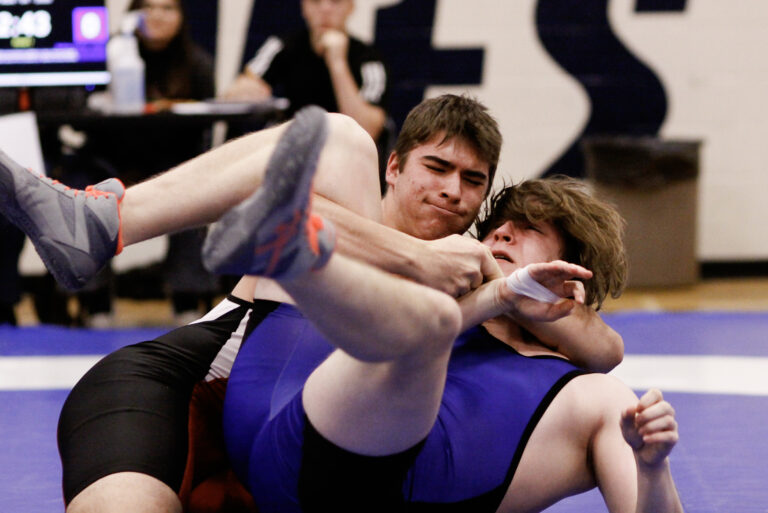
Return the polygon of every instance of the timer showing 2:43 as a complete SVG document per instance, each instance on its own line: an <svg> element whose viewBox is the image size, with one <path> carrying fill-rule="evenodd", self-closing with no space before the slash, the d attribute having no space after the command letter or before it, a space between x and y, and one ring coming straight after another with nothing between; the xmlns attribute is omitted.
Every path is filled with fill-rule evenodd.
<svg viewBox="0 0 768 513"><path fill-rule="evenodd" d="M18 37L26 37L30 38L43 39L50 35L52 29L50 12L43 10L26 11L19 15L15 15L7 11L0 11L0 40L5 39L10 39Z"/></svg>

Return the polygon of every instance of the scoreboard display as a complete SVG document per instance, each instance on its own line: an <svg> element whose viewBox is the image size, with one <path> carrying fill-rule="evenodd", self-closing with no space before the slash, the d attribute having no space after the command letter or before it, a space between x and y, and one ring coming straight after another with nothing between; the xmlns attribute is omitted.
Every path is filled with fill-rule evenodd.
<svg viewBox="0 0 768 513"><path fill-rule="evenodd" d="M103 0L0 0L0 86L7 87L105 84L110 80L106 69L106 47L109 37L108 13Z"/></svg>

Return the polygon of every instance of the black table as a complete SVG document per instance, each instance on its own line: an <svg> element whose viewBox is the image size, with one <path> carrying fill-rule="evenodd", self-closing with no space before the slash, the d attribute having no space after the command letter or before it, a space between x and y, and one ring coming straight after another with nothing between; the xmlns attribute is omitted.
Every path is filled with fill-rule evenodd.
<svg viewBox="0 0 768 513"><path fill-rule="evenodd" d="M43 153L50 169L59 168L60 172L54 172L62 181L71 180L77 185L99 181L106 176L118 176L130 185L173 167L211 148L213 123L224 122L238 134L259 129L270 123L283 120L287 106L284 100L272 99L257 103L193 102L175 104L172 109L156 113L138 113L130 114L100 111L85 108L73 109L41 108L36 111ZM86 145L73 145L61 140L60 129L65 125L85 135Z"/></svg>
<svg viewBox="0 0 768 513"><path fill-rule="evenodd" d="M36 112L38 123L42 130L69 124L75 129L84 131L117 128L123 129L148 128L171 128L188 127L203 128L219 121L230 122L241 122L266 123L283 119L287 106L283 99L278 98L254 103L201 102L181 103L174 105L172 109L155 113L120 113L94 110L89 108L75 109L43 109Z"/></svg>

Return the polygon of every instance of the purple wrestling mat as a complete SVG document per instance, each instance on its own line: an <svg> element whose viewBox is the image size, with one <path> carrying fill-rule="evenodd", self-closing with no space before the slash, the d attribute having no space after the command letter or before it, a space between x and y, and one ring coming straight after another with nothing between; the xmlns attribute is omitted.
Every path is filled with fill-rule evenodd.
<svg viewBox="0 0 768 513"><path fill-rule="evenodd" d="M627 359L615 372L639 393L649 384L660 387L676 409L681 438L671 457L672 470L686 511L703 513L733 511L744 513L767 511L768 439L768 322L768 313L605 313L605 320L624 336ZM164 331L159 329L96 331L43 327L13 329L0 326L0 511L4 513L60 513L64 511L60 489L60 470L55 438L58 415L69 388L99 357L123 345L150 339ZM607 512L597 490L567 499L545 511L550 513Z"/></svg>

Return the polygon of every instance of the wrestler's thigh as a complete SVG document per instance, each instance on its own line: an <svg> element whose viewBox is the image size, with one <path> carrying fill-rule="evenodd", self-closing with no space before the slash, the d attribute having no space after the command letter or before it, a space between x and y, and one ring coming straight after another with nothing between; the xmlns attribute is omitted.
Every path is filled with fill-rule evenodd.
<svg viewBox="0 0 768 513"><path fill-rule="evenodd" d="M69 513L178 513L182 511L181 504L175 492L163 482L145 474L130 472L122 472L106 476L94 482L77 495L65 510Z"/></svg>
<svg viewBox="0 0 768 513"><path fill-rule="evenodd" d="M104 477L121 472L137 472L151 476L163 482L172 489L178 489L186 460L187 442L187 414L191 387L177 386L173 373L166 369L147 366L147 358L153 357L155 342L129 346L109 355L90 370L72 390L62 409L58 427L58 442L62 465L62 484L65 503L69 503L86 488Z"/></svg>

